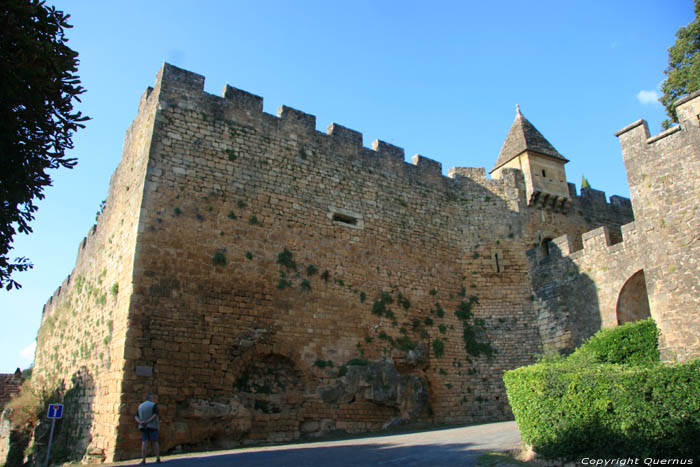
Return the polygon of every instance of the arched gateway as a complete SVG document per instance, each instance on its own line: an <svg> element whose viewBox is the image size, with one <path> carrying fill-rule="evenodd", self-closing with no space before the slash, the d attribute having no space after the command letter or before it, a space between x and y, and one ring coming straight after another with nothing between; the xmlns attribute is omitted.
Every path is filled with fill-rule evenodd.
<svg viewBox="0 0 700 467"><path fill-rule="evenodd" d="M644 272L642 269L635 273L626 281L619 294L616 307L618 325L630 322L650 318L650 310Z"/></svg>

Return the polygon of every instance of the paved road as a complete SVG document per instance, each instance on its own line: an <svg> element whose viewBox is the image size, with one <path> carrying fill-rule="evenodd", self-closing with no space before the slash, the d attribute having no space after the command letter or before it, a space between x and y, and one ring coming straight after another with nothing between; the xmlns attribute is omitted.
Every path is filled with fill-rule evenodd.
<svg viewBox="0 0 700 467"><path fill-rule="evenodd" d="M169 467L221 467L225 466L248 467L313 467L320 466L343 467L366 466L472 466L484 451L514 449L520 445L520 434L514 421L466 427L427 431L416 433L358 438L354 439L251 448L204 453L193 455L163 457L163 465ZM108 465L137 465L139 460ZM150 457L148 464L154 463Z"/></svg>

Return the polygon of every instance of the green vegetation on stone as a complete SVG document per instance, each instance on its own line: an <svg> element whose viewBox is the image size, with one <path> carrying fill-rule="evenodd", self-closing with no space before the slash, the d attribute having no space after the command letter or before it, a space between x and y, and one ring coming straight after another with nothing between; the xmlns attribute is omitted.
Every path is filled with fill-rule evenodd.
<svg viewBox="0 0 700 467"><path fill-rule="evenodd" d="M444 353L444 342L440 339L438 338L434 340L433 339L432 344L433 350L435 357L441 357Z"/></svg>
<svg viewBox="0 0 700 467"><path fill-rule="evenodd" d="M226 258L224 252L220 251L218 251L213 255L212 260L212 264L216 266L223 266L227 264Z"/></svg>
<svg viewBox="0 0 700 467"><path fill-rule="evenodd" d="M532 446L537 453L548 458L575 460L585 456L592 458L636 457L641 458L700 458L700 446L697 442L700 431L700 412L697 407L700 390L700 360L684 364L665 365L658 361L657 330L652 320L646 320L599 332L569 357L550 358L533 365L506 372L504 376L508 398L524 441Z"/></svg>

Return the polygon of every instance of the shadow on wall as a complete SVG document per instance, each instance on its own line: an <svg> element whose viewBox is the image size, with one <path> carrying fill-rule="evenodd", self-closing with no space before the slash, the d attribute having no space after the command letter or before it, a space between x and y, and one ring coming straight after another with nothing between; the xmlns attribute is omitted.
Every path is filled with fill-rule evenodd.
<svg viewBox="0 0 700 467"><path fill-rule="evenodd" d="M568 257L563 257L559 246L553 241L548 241L547 246L529 250L527 254L533 276L533 288L538 327L544 348L556 349L563 354L570 353L601 328L602 324L599 307L599 301L595 282L585 273L581 272L576 264Z"/></svg>
<svg viewBox="0 0 700 467"><path fill-rule="evenodd" d="M63 388L59 388L47 399L48 403L63 403L63 418L56 420L50 458L50 463L57 464L65 462L82 460L87 452L91 437L90 433L94 418L93 407L96 389L94 379L87 366L83 366L72 375L70 388L64 393ZM42 465L46 457L46 450L49 439L51 427L51 420L47 418L46 407L44 407L40 415L40 422L35 429L33 436L35 446L30 457L30 465Z"/></svg>

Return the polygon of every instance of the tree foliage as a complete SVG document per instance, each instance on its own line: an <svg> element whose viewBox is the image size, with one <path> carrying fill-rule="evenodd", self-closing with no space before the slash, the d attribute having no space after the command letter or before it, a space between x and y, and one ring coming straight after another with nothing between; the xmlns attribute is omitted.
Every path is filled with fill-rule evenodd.
<svg viewBox="0 0 700 467"><path fill-rule="evenodd" d="M69 16L39 0L4 0L0 5L0 116L0 280L0 288L13 289L21 286L11 277L14 272L23 271L33 266L23 257L10 260L9 253L15 233L31 233L32 229L29 224L37 210L36 201L44 198L43 189L52 184L50 169L75 167L77 160L66 156L66 151L73 148L72 135L88 118L73 110L73 104L84 91L77 74L78 54L67 46L65 30L72 27L66 22Z"/></svg>
<svg viewBox="0 0 700 467"><path fill-rule="evenodd" d="M678 99L700 89L700 0L695 0L695 19L685 27L681 27L676 33L677 38L675 44L669 48L669 64L665 72L666 78L661 87L662 93L660 100L670 118L661 123L665 130L678 120L673 103Z"/></svg>

